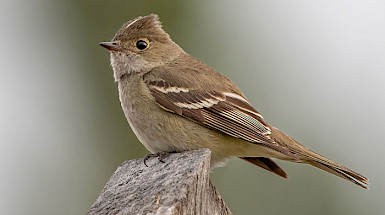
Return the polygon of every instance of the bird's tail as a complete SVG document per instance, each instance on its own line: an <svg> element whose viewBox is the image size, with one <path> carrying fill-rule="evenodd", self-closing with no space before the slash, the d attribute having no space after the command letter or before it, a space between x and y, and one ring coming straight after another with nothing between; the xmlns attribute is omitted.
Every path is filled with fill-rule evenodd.
<svg viewBox="0 0 385 215"><path fill-rule="evenodd" d="M328 172L345 179L354 183L366 189L368 189L370 185L368 179L360 174L342 165L335 162L312 151L303 146L293 139L286 135L282 132L275 128L273 128L274 140L279 144L288 148L290 152L294 154L299 159L290 161L309 164L313 166Z"/></svg>
<svg viewBox="0 0 385 215"><path fill-rule="evenodd" d="M346 167L316 153L307 149L306 150L298 152L301 158L300 159L304 163L306 163L323 170L352 182L366 189L368 189L370 185L368 179L360 174Z"/></svg>
<svg viewBox="0 0 385 215"><path fill-rule="evenodd" d="M341 165L331 165L329 164L316 161L310 161L309 164L313 166L333 174L350 181L366 189L368 189L370 185L369 180L365 177Z"/></svg>

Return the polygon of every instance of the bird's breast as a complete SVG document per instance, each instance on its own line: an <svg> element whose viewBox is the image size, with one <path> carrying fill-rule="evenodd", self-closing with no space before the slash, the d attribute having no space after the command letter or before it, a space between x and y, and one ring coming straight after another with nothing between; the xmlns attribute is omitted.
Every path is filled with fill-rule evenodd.
<svg viewBox="0 0 385 215"><path fill-rule="evenodd" d="M183 151L204 148L209 148L212 153L212 163L220 162L229 157L236 156L241 152L242 155L248 144L240 140L221 133L217 131L209 129L197 123L182 117L174 113L169 112L161 108L157 103L140 75L133 74L129 77L125 77L119 81L119 95L123 111L133 131L141 143L152 153L161 152Z"/></svg>

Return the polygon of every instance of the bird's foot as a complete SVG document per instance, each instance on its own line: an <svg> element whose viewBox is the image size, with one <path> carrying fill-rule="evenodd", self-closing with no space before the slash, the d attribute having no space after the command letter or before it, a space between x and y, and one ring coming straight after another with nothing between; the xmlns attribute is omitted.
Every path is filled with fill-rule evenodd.
<svg viewBox="0 0 385 215"><path fill-rule="evenodd" d="M146 163L147 160L153 157L157 157L159 161L160 162L165 163L164 159L170 155L170 153L176 153L174 152L157 152L159 153L149 154L144 157L144 163L147 168L149 166Z"/></svg>

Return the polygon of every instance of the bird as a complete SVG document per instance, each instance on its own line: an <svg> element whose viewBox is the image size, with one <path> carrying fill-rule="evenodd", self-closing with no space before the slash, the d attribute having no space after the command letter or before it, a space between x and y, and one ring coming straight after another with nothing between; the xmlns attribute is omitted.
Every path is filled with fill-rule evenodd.
<svg viewBox="0 0 385 215"><path fill-rule="evenodd" d="M274 173L286 179L287 175L272 159L276 159L310 165L352 182L361 187L368 189L370 184L368 179L360 174L348 168L310 150L267 122L261 114L255 109L242 92L232 81L212 68L188 54L178 45L171 38L164 30L158 16L154 13L147 16L140 16L125 23L117 32L111 41L98 43L109 51L111 64L114 72L114 79L118 83L119 97L123 111L132 130L142 144L151 152L150 156L159 156L160 162L162 156L172 152L179 152L207 148L211 151L211 168L222 166L229 158L237 157Z"/></svg>

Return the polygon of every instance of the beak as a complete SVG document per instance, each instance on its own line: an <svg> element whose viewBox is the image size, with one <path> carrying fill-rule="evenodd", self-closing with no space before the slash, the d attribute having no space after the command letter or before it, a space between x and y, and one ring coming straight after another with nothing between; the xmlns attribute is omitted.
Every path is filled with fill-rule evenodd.
<svg viewBox="0 0 385 215"><path fill-rule="evenodd" d="M99 45L109 50L110 51L122 51L123 49L122 47L118 45L114 42L100 42Z"/></svg>

